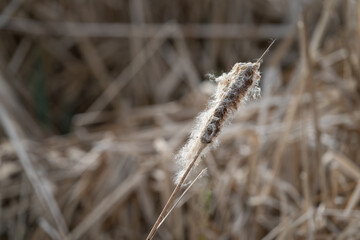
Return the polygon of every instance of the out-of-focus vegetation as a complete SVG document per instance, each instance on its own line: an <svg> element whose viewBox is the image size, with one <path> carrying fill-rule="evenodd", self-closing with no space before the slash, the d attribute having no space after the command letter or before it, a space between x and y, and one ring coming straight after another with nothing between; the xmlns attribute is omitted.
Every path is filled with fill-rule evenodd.
<svg viewBox="0 0 360 240"><path fill-rule="evenodd" d="M144 239L173 189L174 155L187 139L193 120L205 107L215 83L207 80L206 73L217 75L229 70L237 62L256 61L273 38L278 40L265 57L262 66L262 98L241 108L231 125L226 128L220 137L220 146L206 156L203 162L208 169L207 176L196 182L159 230L157 239L359 239L360 217L360 110L360 2L355 0L295 1L280 0L264 1L211 0L191 1L125 1L107 0L101 1L1 0L0 5L0 116L1 128L0 151L0 239Z"/></svg>

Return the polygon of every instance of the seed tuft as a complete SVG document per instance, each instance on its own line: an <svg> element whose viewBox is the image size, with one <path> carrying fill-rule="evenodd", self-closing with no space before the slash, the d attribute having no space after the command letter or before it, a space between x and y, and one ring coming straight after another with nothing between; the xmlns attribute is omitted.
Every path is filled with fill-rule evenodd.
<svg viewBox="0 0 360 240"><path fill-rule="evenodd" d="M194 157L198 155L201 157L207 150L214 146L215 141L225 124L237 110L240 105L250 99L258 98L260 94L260 88L258 88L258 83L260 79L260 74L259 72L260 63L236 63L230 72L222 75L214 80L219 84L214 95L213 95L207 108L196 120L196 124L188 141L185 145L179 152L175 158L178 166L178 170L175 179L175 183L179 182L185 170L189 165ZM194 164L191 173L197 173L198 171L196 167L199 163L199 161Z"/></svg>

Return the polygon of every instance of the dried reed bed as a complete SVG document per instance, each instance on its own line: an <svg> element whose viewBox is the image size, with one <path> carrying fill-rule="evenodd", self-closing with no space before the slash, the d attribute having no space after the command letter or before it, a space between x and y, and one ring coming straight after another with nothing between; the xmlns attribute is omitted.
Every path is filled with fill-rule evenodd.
<svg viewBox="0 0 360 240"><path fill-rule="evenodd" d="M265 58L262 67L262 98L241 108L231 125L225 128L220 137L220 146L207 154L203 162L209 173L193 185L158 231L156 239L359 239L360 155L359 69L360 63L360 4L356 1L306 1L301 5L295 1L199 1L195 4L191 1L157 2L139 0L119 3L113 0L84 2L66 1L61 3L13 0L0 2L0 118L2 129L0 149L0 235L2 239L144 239L173 190L174 155L186 141L196 115L203 110L215 85L201 80L206 73L213 72L218 75L238 62L254 61L266 48L269 38L278 38L276 45Z"/></svg>

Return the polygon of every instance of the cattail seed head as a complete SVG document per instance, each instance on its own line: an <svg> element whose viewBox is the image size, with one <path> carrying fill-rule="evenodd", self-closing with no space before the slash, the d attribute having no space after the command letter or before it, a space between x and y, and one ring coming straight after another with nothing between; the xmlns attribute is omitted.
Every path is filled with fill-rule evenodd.
<svg viewBox="0 0 360 240"><path fill-rule="evenodd" d="M251 99L257 99L260 95L260 89L258 85L260 78L259 68L261 63L259 61L255 63L236 63L229 73L225 73L214 80L218 83L216 91L211 100L206 110L197 117L195 126L188 141L175 157L178 167L178 171L175 177L175 183L178 183L190 162L197 156L201 157L204 154L213 146L216 139L224 125L231 117L240 105ZM192 173L197 173L198 160L190 172Z"/></svg>

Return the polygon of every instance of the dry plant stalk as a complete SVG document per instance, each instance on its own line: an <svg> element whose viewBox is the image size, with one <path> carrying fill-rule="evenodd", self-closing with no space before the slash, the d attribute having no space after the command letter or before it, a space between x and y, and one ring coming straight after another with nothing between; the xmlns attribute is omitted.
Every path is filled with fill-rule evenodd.
<svg viewBox="0 0 360 240"><path fill-rule="evenodd" d="M268 51L274 42L274 40L259 59L254 63L236 63L229 73L225 73L214 80L218 83L216 91L206 110L197 117L195 126L188 141L175 157L179 169L174 179L176 186L146 239L149 240L153 237L163 220L175 199L176 194L179 192L189 174L195 172L200 172L197 168L199 163L198 158L205 154L207 150L215 145L216 139L224 125L229 121L240 105L251 99L257 99L260 95L260 89L258 86L260 79L260 74L259 69L262 58Z"/></svg>

